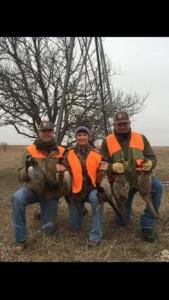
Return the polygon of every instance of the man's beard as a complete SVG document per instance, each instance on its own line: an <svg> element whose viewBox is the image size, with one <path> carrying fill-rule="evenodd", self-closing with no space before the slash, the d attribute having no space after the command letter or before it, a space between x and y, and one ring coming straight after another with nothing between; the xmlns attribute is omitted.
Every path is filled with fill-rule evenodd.
<svg viewBox="0 0 169 300"><path fill-rule="evenodd" d="M127 131L129 132L122 132L120 133L115 131L115 134L125 140L126 139L128 138L131 132L131 130Z"/></svg>

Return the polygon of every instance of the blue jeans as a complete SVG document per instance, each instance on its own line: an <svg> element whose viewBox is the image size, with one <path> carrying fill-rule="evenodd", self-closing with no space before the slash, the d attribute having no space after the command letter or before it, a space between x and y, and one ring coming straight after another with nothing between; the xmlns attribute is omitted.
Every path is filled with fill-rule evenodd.
<svg viewBox="0 0 169 300"><path fill-rule="evenodd" d="M157 178L153 177L152 180L152 186L151 195L153 204L156 210L158 210L160 206L163 192L163 186L161 182ZM156 222L155 218L151 212L147 209L145 209L143 213L140 217L140 224L142 229L145 228L154 228ZM130 189L127 202L126 203L126 210L128 221L128 223L130 223L132 214L132 204L134 196L137 191L137 189L133 188L134 189ZM117 225L123 226L125 225L123 221L120 217L116 215L115 221Z"/></svg>
<svg viewBox="0 0 169 300"><path fill-rule="evenodd" d="M21 242L26 241L27 236L26 221L26 206L35 203L40 203L41 213L41 220L42 230L48 234L51 234L55 232L56 228L55 222L58 205L58 203L57 199L52 199L48 200L40 198L38 194L29 188L27 187L22 187L19 189L13 194L12 199L12 212L13 216L14 234L16 242Z"/></svg>
<svg viewBox="0 0 169 300"><path fill-rule="evenodd" d="M99 203L99 199L97 193L98 193L96 189L93 189L88 195L88 201L91 205L92 209L92 214L91 227L89 235L89 240L95 241L99 241L102 239L103 225L103 207L104 206ZM80 198L79 201L77 205L76 206L73 202L68 204L69 212L69 219L70 229L73 231L78 231L81 229L83 217L84 202L80 201Z"/></svg>

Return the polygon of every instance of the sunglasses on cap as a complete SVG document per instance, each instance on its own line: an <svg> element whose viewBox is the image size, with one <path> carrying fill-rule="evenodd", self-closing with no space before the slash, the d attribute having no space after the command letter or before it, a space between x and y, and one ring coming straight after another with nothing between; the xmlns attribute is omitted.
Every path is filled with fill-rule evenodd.
<svg viewBox="0 0 169 300"><path fill-rule="evenodd" d="M129 121L124 121L126 120L122 121L116 121L115 125L116 124L118 126L124 126L129 124Z"/></svg>
<svg viewBox="0 0 169 300"><path fill-rule="evenodd" d="M39 131L46 132L53 132L55 130L53 129L43 129Z"/></svg>

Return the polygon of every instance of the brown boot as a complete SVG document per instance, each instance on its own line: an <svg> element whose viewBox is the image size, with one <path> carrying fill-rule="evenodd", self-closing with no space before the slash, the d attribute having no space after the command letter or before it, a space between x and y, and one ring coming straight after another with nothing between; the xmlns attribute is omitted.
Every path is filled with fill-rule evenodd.
<svg viewBox="0 0 169 300"><path fill-rule="evenodd" d="M88 247L95 247L99 245L100 245L101 241L99 240L89 240L88 243Z"/></svg>
<svg viewBox="0 0 169 300"><path fill-rule="evenodd" d="M14 253L18 255L22 253L26 247L26 241L22 241L24 242L17 242L14 246Z"/></svg>

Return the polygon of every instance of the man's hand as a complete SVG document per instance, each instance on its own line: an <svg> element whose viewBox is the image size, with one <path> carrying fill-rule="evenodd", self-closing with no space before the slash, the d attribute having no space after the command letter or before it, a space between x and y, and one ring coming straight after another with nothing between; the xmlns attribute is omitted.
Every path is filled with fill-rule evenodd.
<svg viewBox="0 0 169 300"><path fill-rule="evenodd" d="M56 171L58 172L62 172L66 170L65 166L61 164L56 164Z"/></svg>
<svg viewBox="0 0 169 300"><path fill-rule="evenodd" d="M120 174L124 173L124 164L119 162L114 163L112 164L112 168L113 172Z"/></svg>
<svg viewBox="0 0 169 300"><path fill-rule="evenodd" d="M107 171L108 169L108 163L105 161L101 161L99 169L99 171Z"/></svg>
<svg viewBox="0 0 169 300"><path fill-rule="evenodd" d="M145 171L150 171L151 170L153 165L151 160L148 160L142 163L142 170Z"/></svg>

